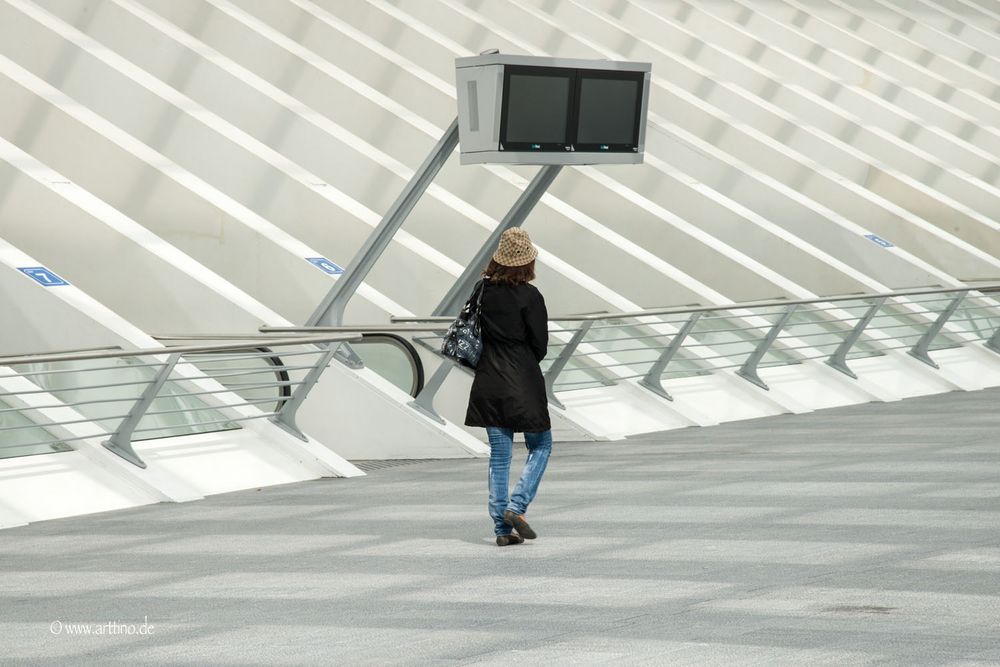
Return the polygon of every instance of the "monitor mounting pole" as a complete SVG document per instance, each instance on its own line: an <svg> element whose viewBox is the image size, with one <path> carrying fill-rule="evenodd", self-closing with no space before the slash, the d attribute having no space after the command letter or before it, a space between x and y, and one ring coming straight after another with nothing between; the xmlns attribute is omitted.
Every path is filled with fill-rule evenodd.
<svg viewBox="0 0 1000 667"><path fill-rule="evenodd" d="M306 322L306 326L338 326L342 324L346 306L453 151L458 142L458 121L456 117L374 230L364 242L341 276ZM545 165L537 173L500 223L490 235L466 269L432 313L436 316L457 313L499 241L499 237L506 229L521 226L561 170L562 165Z"/></svg>
<svg viewBox="0 0 1000 667"><path fill-rule="evenodd" d="M457 314L466 301L482 270L486 266L496 247L503 232L511 228L520 227L562 169L562 165L544 165L536 174L518 199L481 247L476 255L459 278L432 313L433 317Z"/></svg>
<svg viewBox="0 0 1000 667"><path fill-rule="evenodd" d="M347 304L393 238L425 191L453 151L459 140L458 121L456 117L374 230L368 237L340 277L307 321L305 326L341 326Z"/></svg>
<svg viewBox="0 0 1000 667"><path fill-rule="evenodd" d="M545 165L539 170L503 219L494 230L465 270L433 312L434 316L457 314L467 299L481 271L494 251L503 232L508 229L521 225L547 190L562 168L562 165ZM435 395L452 369L458 366L451 359L443 358L441 363L427 382L419 395L408 405L428 417L441 423L445 423L443 418L437 413L433 406Z"/></svg>

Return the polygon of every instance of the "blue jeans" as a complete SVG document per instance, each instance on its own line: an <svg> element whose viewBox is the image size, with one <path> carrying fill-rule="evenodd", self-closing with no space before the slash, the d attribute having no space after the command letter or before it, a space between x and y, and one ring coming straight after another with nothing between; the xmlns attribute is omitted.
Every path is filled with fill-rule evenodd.
<svg viewBox="0 0 1000 667"><path fill-rule="evenodd" d="M514 432L510 429L486 427L491 449L491 453L488 472L489 496L489 513L495 524L495 534L499 536L511 534L512 529L502 521L505 509L519 515L525 514L528 506L535 496L550 455L552 446L551 430L540 432L525 432L525 443L528 450L528 456L520 478L512 495L508 496L509 477L512 455Z"/></svg>

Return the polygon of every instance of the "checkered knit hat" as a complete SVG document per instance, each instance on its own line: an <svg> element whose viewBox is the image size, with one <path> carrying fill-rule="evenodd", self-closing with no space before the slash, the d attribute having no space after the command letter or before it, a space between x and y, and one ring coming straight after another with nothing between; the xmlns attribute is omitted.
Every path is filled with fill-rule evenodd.
<svg viewBox="0 0 1000 667"><path fill-rule="evenodd" d="M537 250L532 244L527 232L520 228L516 227L507 230L502 233L497 249L492 258L499 265L510 267L517 267L527 265L537 257Z"/></svg>

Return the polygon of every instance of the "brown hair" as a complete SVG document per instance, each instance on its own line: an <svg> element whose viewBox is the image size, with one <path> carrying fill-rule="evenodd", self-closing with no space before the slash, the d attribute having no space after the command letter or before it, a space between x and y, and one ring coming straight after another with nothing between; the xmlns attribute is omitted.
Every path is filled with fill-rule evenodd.
<svg viewBox="0 0 1000 667"><path fill-rule="evenodd" d="M514 285L525 284L535 279L535 261L533 260L527 264L521 266L513 267L502 265L491 259L489 264L483 271L481 275L488 278L496 283Z"/></svg>

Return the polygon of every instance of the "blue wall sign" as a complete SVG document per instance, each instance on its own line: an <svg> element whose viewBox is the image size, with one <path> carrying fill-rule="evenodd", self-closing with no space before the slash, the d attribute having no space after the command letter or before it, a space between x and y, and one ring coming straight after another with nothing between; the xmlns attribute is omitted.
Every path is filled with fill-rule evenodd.
<svg viewBox="0 0 1000 667"><path fill-rule="evenodd" d="M884 248L889 248L894 247L893 243L874 234L866 234L864 238L867 238L878 245Z"/></svg>
<svg viewBox="0 0 1000 667"><path fill-rule="evenodd" d="M69 285L69 283L48 269L40 267L19 267L18 270L30 277L43 286L48 287Z"/></svg>
<svg viewBox="0 0 1000 667"><path fill-rule="evenodd" d="M305 258L311 263L326 273L333 275L340 275L344 273L344 269L328 259L321 257L314 258Z"/></svg>

